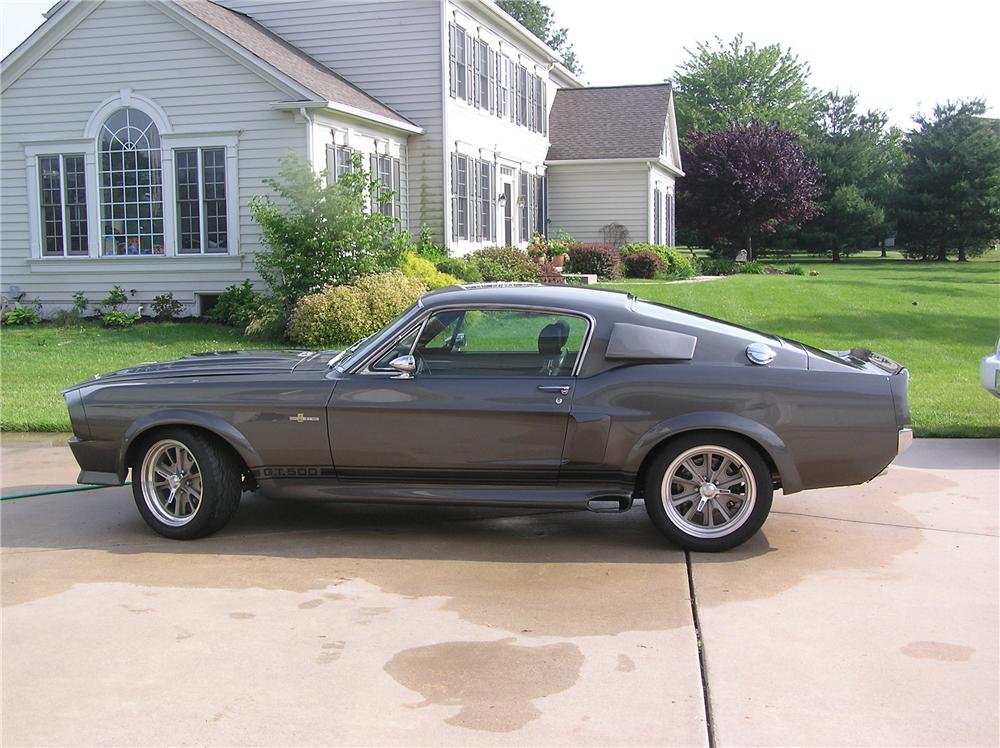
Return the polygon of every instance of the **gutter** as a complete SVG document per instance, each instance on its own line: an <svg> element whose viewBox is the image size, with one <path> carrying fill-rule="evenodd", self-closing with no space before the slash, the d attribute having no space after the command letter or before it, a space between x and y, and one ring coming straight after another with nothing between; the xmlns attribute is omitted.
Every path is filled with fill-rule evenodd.
<svg viewBox="0 0 1000 748"><path fill-rule="evenodd" d="M424 129L412 123L369 112L358 108L336 102L324 100L307 100L303 101L285 101L272 103L269 107L273 110L302 112L303 110L320 109L326 110L369 122L373 122L395 130L412 134L424 134Z"/></svg>
<svg viewBox="0 0 1000 748"><path fill-rule="evenodd" d="M574 165L613 164L639 164L656 165L660 166L676 176L681 177L685 176L684 172L672 164L661 157L655 158L602 158L580 159L546 159L543 163L547 166Z"/></svg>

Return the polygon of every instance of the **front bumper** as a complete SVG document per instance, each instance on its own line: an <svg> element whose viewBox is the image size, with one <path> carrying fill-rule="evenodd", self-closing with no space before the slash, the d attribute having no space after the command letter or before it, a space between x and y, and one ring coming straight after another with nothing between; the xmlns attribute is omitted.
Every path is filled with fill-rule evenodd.
<svg viewBox="0 0 1000 748"><path fill-rule="evenodd" d="M898 430L897 445L897 456L909 449L913 442L913 430L910 428L902 428Z"/></svg>

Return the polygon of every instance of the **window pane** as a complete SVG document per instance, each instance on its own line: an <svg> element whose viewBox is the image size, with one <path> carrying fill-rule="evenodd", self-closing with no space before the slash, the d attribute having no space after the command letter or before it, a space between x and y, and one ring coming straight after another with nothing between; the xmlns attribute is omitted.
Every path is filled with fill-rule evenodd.
<svg viewBox="0 0 1000 748"><path fill-rule="evenodd" d="M205 229L205 244L204 251L208 253L224 253L228 251L226 197L225 156L225 148L207 148L202 150Z"/></svg>
<svg viewBox="0 0 1000 748"><path fill-rule="evenodd" d="M158 130L148 115L136 109L126 108L117 111L106 120L99 137L100 182L102 190L102 255L163 254L162 218L162 190L160 164L160 144Z"/></svg>
<svg viewBox="0 0 1000 748"><path fill-rule="evenodd" d="M586 335L588 323L580 317L550 313L513 310L472 310L461 312L450 311L433 314L424 330L433 330L431 336L424 334L414 353L419 357L426 357L430 365L422 372L421 376L566 376L572 372Z"/></svg>
<svg viewBox="0 0 1000 748"><path fill-rule="evenodd" d="M62 207L61 185L62 181L60 156L46 156L38 158L38 168L40 195L40 207L42 222L42 253L46 256L60 256L64 255L63 240Z"/></svg>
<svg viewBox="0 0 1000 748"><path fill-rule="evenodd" d="M196 149L174 151L177 197L178 253L188 254L201 252L201 237L198 174L198 153Z"/></svg>
<svg viewBox="0 0 1000 748"><path fill-rule="evenodd" d="M88 255L88 234L85 173L85 160L83 154L63 156L66 204L68 255Z"/></svg>

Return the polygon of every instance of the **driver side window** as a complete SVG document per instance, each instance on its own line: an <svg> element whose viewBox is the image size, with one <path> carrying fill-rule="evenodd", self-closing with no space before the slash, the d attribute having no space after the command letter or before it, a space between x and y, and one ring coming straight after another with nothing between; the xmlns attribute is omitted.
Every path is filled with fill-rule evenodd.
<svg viewBox="0 0 1000 748"><path fill-rule="evenodd" d="M572 315L517 309L468 309L437 312L429 318L414 349L421 375L478 377L517 376L568 376L573 372L588 330L588 320Z"/></svg>

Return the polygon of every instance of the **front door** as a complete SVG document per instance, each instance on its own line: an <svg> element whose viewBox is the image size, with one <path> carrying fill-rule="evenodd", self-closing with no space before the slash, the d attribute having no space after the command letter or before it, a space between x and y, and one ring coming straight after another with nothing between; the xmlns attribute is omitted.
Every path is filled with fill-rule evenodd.
<svg viewBox="0 0 1000 748"><path fill-rule="evenodd" d="M330 431L335 468L341 480L400 480L416 483L550 483L558 478L572 399L576 363L589 322L573 315L510 309L452 309L431 314L421 328L406 333L387 350L337 384L330 405ZM411 378L401 378L388 362L409 350L417 360L417 370Z"/></svg>

